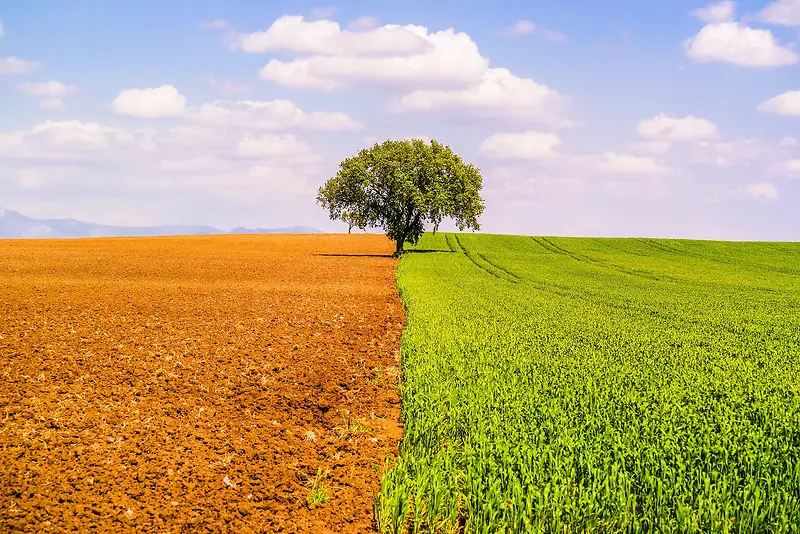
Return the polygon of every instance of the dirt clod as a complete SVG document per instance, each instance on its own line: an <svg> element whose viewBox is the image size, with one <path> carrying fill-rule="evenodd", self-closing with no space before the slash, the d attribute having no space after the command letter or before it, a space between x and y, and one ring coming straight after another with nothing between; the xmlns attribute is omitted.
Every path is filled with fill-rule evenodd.
<svg viewBox="0 0 800 534"><path fill-rule="evenodd" d="M55 532L78 530L157 532L195 531L276 532L363 532L372 530L372 492L378 490L380 474L373 469L395 452L400 435L398 387L398 350L404 315L395 287L392 246L383 236L219 236L69 240L0 240L0 531Z"/></svg>

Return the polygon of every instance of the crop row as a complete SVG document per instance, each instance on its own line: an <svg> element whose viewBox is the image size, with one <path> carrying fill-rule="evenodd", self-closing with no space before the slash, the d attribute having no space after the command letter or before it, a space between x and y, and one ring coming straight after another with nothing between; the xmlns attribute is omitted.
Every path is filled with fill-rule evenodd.
<svg viewBox="0 0 800 534"><path fill-rule="evenodd" d="M417 248L442 252L405 255L398 268L398 284L409 316L402 342L404 437L397 460L384 476L375 514L383 532L792 532L800 525L800 294L800 245L662 240L540 238L443 234L424 235Z"/></svg>

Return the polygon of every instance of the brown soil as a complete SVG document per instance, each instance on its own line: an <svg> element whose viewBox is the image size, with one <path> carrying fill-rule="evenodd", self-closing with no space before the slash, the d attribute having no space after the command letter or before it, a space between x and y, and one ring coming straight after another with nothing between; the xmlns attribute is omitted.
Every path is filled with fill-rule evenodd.
<svg viewBox="0 0 800 534"><path fill-rule="evenodd" d="M0 241L0 531L59 532L73 530L117 531L360 532L373 530L372 500L386 458L395 454L399 435L399 340L405 317L396 290L392 244L380 235L318 236L242 236ZM327 494L329 501L309 505L309 498Z"/></svg>

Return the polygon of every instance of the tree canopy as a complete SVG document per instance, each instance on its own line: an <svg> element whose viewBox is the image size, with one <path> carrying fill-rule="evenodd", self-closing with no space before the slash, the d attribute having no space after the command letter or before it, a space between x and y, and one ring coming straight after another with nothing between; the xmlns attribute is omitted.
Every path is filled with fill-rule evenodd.
<svg viewBox="0 0 800 534"><path fill-rule="evenodd" d="M465 162L448 147L434 140L428 144L420 139L397 141L389 140L360 151L342 162L336 175L325 183L318 191L317 202L330 211L330 219L343 220L362 229L382 227L389 238L396 242L396 254L401 254L406 242L416 244L427 223L431 223L435 233L444 217L453 219L459 229L481 229L477 218L483 213L484 204L480 194L482 187L482 177L478 168Z"/></svg>

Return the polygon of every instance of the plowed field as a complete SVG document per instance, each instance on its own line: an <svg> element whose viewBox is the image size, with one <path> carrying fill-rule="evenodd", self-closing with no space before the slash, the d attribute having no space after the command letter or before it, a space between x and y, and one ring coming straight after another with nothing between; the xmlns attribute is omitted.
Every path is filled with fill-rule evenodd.
<svg viewBox="0 0 800 534"><path fill-rule="evenodd" d="M125 531L358 532L372 529L372 491L379 492L378 478L386 457L395 453L399 436L399 340L405 317L396 290L392 244L381 236L313 236L240 236L0 241L0 531L58 532L73 530Z"/></svg>

